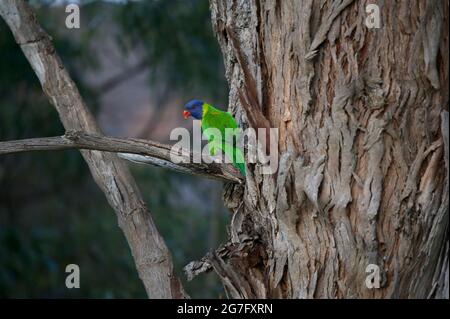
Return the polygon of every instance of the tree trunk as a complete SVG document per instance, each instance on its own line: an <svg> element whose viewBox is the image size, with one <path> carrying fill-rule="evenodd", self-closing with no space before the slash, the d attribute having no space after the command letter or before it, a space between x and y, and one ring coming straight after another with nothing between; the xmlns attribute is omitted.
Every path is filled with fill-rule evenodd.
<svg viewBox="0 0 450 319"><path fill-rule="evenodd" d="M277 174L263 175L259 164L248 164L245 186L227 185L223 200L233 211L230 246L250 241L251 245L226 258L217 254L209 256L212 265L221 278L230 298L448 298L448 50L448 1L377 1L381 18L380 29L369 29L366 25L366 6L371 1L210 0L213 26L223 53L230 90L228 107L242 127L267 125L279 129L279 162ZM368 264L378 265L381 274L380 287L371 289L366 284Z"/></svg>

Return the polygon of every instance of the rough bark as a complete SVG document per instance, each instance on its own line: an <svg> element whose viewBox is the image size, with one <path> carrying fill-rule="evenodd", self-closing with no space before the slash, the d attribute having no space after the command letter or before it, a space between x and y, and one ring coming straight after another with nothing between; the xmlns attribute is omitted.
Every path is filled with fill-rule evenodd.
<svg viewBox="0 0 450 319"><path fill-rule="evenodd" d="M448 298L448 86L448 3L444 1L378 1L382 20L380 29L368 29L365 24L367 1L210 0L213 26L223 53L230 90L228 107L242 126L279 127L279 168L276 174L263 176L259 165L248 165L245 187L228 185L223 198L233 212L229 243L219 251L189 265L186 269L191 276L213 268L221 278L229 296L236 298L428 298ZM370 264L378 264L382 273L381 287L377 289L366 288L366 267Z"/></svg>
<svg viewBox="0 0 450 319"><path fill-rule="evenodd" d="M117 214L118 222L126 237L135 261L138 272L150 298L181 298L187 296L174 272L170 253L155 226L138 188L125 163L114 154L105 152L83 150L81 153L89 167L93 177L106 196L109 203ZM100 130L81 97L75 84L71 79L56 53L49 36L39 25L33 12L25 1L17 0L1 0L0 5L0 14L11 30L18 44L31 65L37 76L45 93L55 107L66 130L76 130L98 135L102 135Z"/></svg>
<svg viewBox="0 0 450 319"><path fill-rule="evenodd" d="M0 141L0 155L5 154L33 151L49 151L75 149L95 150L118 153L119 157L126 159L133 162L149 164L170 169L178 172L201 176L212 179L235 183L242 183L242 177L239 172L232 164L220 163L215 163L212 158L208 159L211 163L196 163L192 160L195 156L193 152L188 150L173 150L172 146L148 140L132 138L127 139L95 135L74 131L69 131L64 136L60 136L43 138L37 138L9 141Z"/></svg>

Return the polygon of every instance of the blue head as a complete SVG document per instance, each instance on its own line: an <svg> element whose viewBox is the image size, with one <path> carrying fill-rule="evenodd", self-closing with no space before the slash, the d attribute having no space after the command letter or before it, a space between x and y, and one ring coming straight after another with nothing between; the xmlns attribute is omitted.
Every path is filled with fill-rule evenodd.
<svg viewBox="0 0 450 319"><path fill-rule="evenodd" d="M186 103L184 107L185 111L183 113L184 117L187 118L191 116L196 119L200 120L202 119L203 109L203 102L199 100L194 99Z"/></svg>

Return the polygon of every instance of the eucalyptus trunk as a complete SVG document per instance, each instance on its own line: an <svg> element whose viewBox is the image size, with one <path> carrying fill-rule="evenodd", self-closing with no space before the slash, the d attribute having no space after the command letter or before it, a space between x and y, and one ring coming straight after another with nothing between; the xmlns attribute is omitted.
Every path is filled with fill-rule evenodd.
<svg viewBox="0 0 450 319"><path fill-rule="evenodd" d="M231 245L240 246L228 259L210 255L215 271L219 274L230 298L448 298L448 13L448 1L377 1L381 20L380 28L368 28L366 6L371 1L210 0L212 23L223 53L230 90L229 109L242 127L270 127L279 129L279 162L276 174L263 174L260 164L248 164L245 186L230 184L225 187L224 200L233 213L230 229ZM368 288L366 280L370 263L380 268L380 288Z"/></svg>

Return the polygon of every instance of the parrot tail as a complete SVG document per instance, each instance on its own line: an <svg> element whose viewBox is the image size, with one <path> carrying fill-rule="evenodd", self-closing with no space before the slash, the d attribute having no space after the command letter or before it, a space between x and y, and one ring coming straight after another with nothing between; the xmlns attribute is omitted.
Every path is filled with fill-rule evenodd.
<svg viewBox="0 0 450 319"><path fill-rule="evenodd" d="M240 173L245 177L246 175L245 164L243 163L233 163L235 167L239 169Z"/></svg>
<svg viewBox="0 0 450 319"><path fill-rule="evenodd" d="M246 176L245 161L244 156L240 149L238 148L234 148L233 151L233 164L240 172L244 177Z"/></svg>
<svg viewBox="0 0 450 319"><path fill-rule="evenodd" d="M233 166L237 168L244 177L246 176L245 159L243 154L241 150L226 143L221 143L223 144L216 144L215 147L222 150L228 158L232 160L232 162Z"/></svg>

